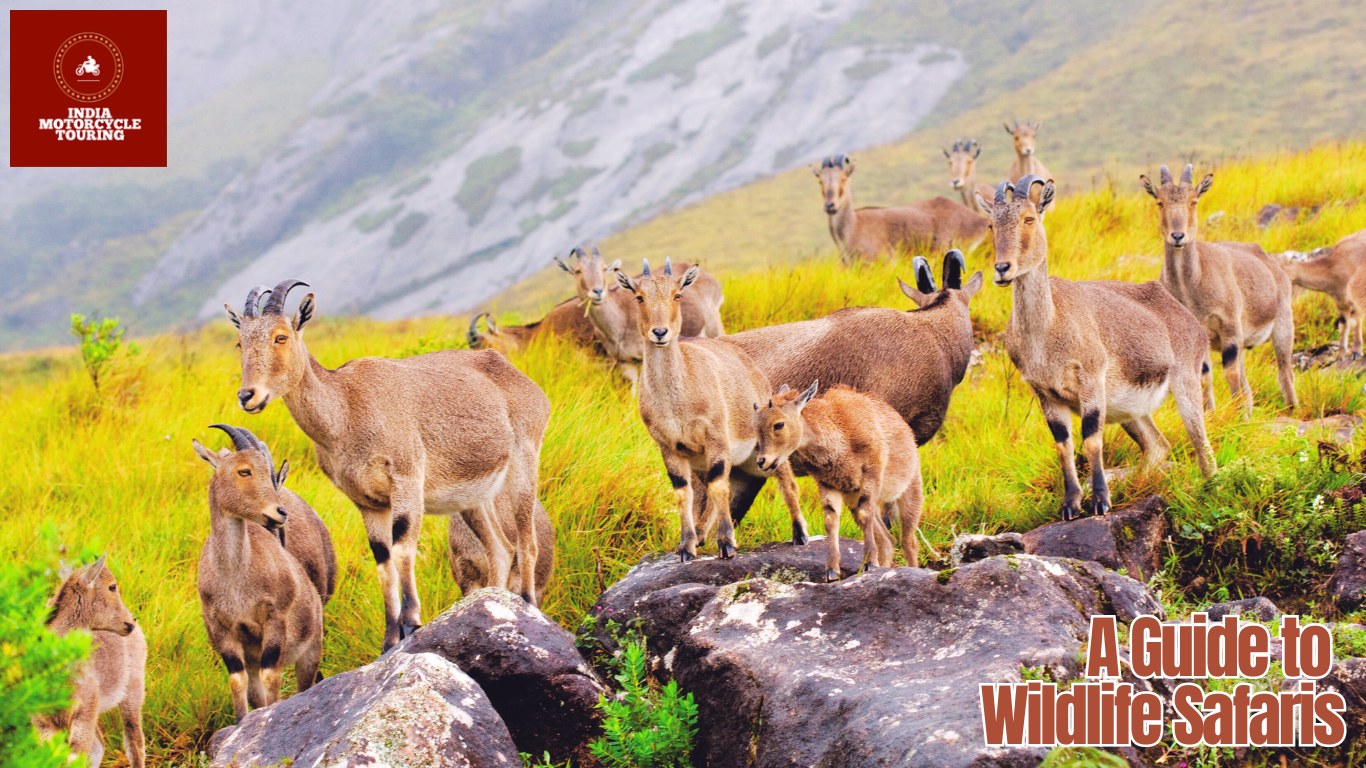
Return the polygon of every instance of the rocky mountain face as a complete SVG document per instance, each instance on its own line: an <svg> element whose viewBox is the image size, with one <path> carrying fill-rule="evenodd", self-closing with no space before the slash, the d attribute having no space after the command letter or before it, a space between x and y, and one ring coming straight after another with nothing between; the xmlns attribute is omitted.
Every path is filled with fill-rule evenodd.
<svg viewBox="0 0 1366 768"><path fill-rule="evenodd" d="M829 155L890 141L910 131L969 68L961 52L931 42L895 47L841 44L838 32L864 11L864 0L506 0L445 6L429 0L393 0L347 17L355 35L388 22L390 45L368 47L365 61L344 82L331 78L307 116L264 161L241 172L185 229L137 285L133 301L143 304L196 283L218 285L199 313L210 317L227 301L237 305L251 286L295 276L310 282L327 309L392 317L467 310L550 262L552 256L672 208Z"/></svg>

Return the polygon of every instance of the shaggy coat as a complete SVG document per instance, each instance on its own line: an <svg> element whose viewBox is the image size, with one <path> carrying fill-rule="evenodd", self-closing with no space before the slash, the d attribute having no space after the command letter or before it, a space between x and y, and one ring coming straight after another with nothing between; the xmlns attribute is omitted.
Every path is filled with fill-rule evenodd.
<svg viewBox="0 0 1366 768"><path fill-rule="evenodd" d="M1287 258L1281 263L1294 285L1328 294L1335 304L1342 327L1340 346L1340 354L1359 356L1362 352L1362 318L1366 310L1366 273L1362 273L1361 267L1366 261L1366 230L1342 237L1334 246L1314 251L1315 257L1305 262Z"/></svg>
<svg viewBox="0 0 1366 768"><path fill-rule="evenodd" d="M1208 334L1210 348L1221 355L1224 373L1234 398L1241 398L1245 416L1251 416L1253 395L1247 380L1243 350L1271 341L1279 370L1278 382L1286 404L1293 409L1297 406L1292 358L1294 331L1291 281L1278 262L1255 243L1203 242L1198 239L1198 201L1212 186L1213 174L1208 174L1197 186L1192 184L1192 165L1186 165L1179 183L1174 183L1166 166L1161 167L1161 186L1155 187L1145 175L1140 177L1146 191L1156 199L1164 247L1164 261L1160 278L1162 285L1200 320ZM1205 383L1206 408L1214 408L1215 400L1212 379Z"/></svg>
<svg viewBox="0 0 1366 768"><path fill-rule="evenodd" d="M278 701L282 669L294 665L300 693L318 680L323 638L323 608L335 589L336 563L330 533L315 511L296 494L282 486L288 474L288 462L275 471L267 447L246 429L214 424L232 437L235 450L210 451L196 440L192 442L195 452L214 469L209 485L210 532L202 550L198 568L198 587L203 621L212 647L223 660L238 723L251 708L267 707Z"/></svg>
<svg viewBox="0 0 1366 768"><path fill-rule="evenodd" d="M650 435L658 445L675 494L681 530L678 552L684 563L695 557L699 534L695 516L701 513L700 538L704 540L718 523L717 544L722 559L735 555L736 545L729 504L731 478L741 474L764 478L754 459L757 436L754 409L770 395L768 380L741 349L723 339L680 339L682 295L697 278L699 270L694 266L680 277L674 276L668 259L662 274L651 275L647 262L642 278L634 279L620 271L614 272L617 282L634 296L638 306L636 327L646 343L639 388L639 412ZM798 511L793 517L794 541L806 543L805 525Z"/></svg>
<svg viewBox="0 0 1366 768"><path fill-rule="evenodd" d="M609 275L620 268L620 259L607 266L595 246L590 253L578 247L572 250L573 265L557 257L555 262L574 277L578 297L585 307L598 339L609 357L615 359L624 378L634 383L645 352L645 343L636 326L636 303L632 294L619 286ZM682 322L681 336L690 337L718 337L725 334L719 310L724 298L720 282L704 271L699 271L698 279L681 298ZM673 268L685 274L692 264L681 263Z"/></svg>
<svg viewBox="0 0 1366 768"><path fill-rule="evenodd" d="M256 311L262 287L251 291L243 315L227 307L229 317L238 328L242 363L241 408L258 414L275 398L283 399L296 423L313 442L321 470L362 512L386 608L385 651L422 624L415 578L417 547L423 513L447 516L452 571L464 593L491 585L516 591L529 602L538 605L553 567L553 538L548 519L536 496L539 458L551 404L539 387L494 350L446 350L403 359L359 358L331 371L318 363L306 349L302 331L314 312L314 295L306 295L293 317L283 314L285 293L299 281L284 281L273 290L264 309Z"/></svg>
<svg viewBox="0 0 1366 768"><path fill-rule="evenodd" d="M845 265L859 259L868 260L903 249L909 251L927 248L934 251L956 245L971 249L985 237L989 221L985 216L943 197L890 208L855 208L849 181L855 167L854 161L842 155L825 158L820 167L811 167L820 184L832 238L840 249Z"/></svg>
<svg viewBox="0 0 1366 768"><path fill-rule="evenodd" d="M883 567L893 566L893 546L887 528L894 512L901 523L901 542L907 564L913 567L918 563L918 546L915 536L922 510L923 494L918 451L913 433L897 412L884 402L844 386L833 387L814 400L820 382L814 382L801 394L783 385L766 406L758 409L759 423L758 466L771 472L789 460L796 474L810 475L816 482L823 510L827 540L827 581L839 580L839 519L841 506L849 507L864 536L863 563ZM795 480L789 472L780 483L786 504L801 513Z"/></svg>
<svg viewBox="0 0 1366 768"><path fill-rule="evenodd" d="M1013 306L1003 343L1025 382L1035 391L1053 439L1064 474L1065 493L1061 512L1065 521L1080 512L1081 488L1077 478L1069 412L1081 416L1083 447L1090 465L1095 512L1102 515L1111 508L1102 459L1103 424L1118 422L1143 450L1145 468L1157 467L1171 448L1152 420L1152 413L1171 392L1195 450L1202 471L1207 478L1216 468L1207 440L1200 403L1202 372L1208 369L1207 338L1199 322L1157 282L1073 281L1048 276L1048 251L1043 219L1053 200L1054 184L1028 175L1015 186L1003 181L996 192L993 210L996 255L994 283L1012 288Z"/></svg>
<svg viewBox="0 0 1366 768"><path fill-rule="evenodd" d="M799 383L819 380L828 386L845 385L888 403L910 427L921 446L937 433L944 420L955 387L962 381L975 347L968 303L983 284L980 271L964 282L965 265L961 252L954 250L943 259L943 288L937 290L927 262L919 256L914 262L917 288L900 282L902 291L920 308L912 311L878 307L850 307L822 318L754 329L724 337L745 351L770 381ZM741 474L732 482L732 515L737 521L743 518L763 485L763 480Z"/></svg>
<svg viewBox="0 0 1366 768"><path fill-rule="evenodd" d="M32 721L42 739L50 739L59 731L67 731L72 753L87 756L91 768L100 768L104 750L98 720L101 713L118 707L125 754L132 768L142 768L145 762L145 743L140 712L145 696L146 639L140 627L121 599L116 581L101 556L95 563L73 572L63 568L63 583L48 605L51 610L47 625L54 634L62 636L75 629L90 631L94 640L90 657L82 664L74 685L71 708L56 714L32 717Z"/></svg>
<svg viewBox="0 0 1366 768"><path fill-rule="evenodd" d="M951 150L945 148L943 152L949 163L951 178L951 186L960 193L962 203L969 208L981 214L986 214L990 211L980 209L976 199L979 194L989 199L994 191L989 185L976 182L976 164L981 152L981 146L973 139L955 140Z"/></svg>

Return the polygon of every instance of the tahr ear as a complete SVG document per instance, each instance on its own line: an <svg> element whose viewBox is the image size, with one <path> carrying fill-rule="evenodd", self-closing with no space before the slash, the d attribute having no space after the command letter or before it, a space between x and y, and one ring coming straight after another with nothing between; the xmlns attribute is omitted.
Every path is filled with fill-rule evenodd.
<svg viewBox="0 0 1366 768"><path fill-rule="evenodd" d="M277 490L282 488L288 476L290 467L287 459L283 461L273 477L273 484Z"/></svg>
<svg viewBox="0 0 1366 768"><path fill-rule="evenodd" d="M197 455L215 469L219 466L221 459L220 455L208 449L204 446L196 439L192 439L192 446Z"/></svg>
<svg viewBox="0 0 1366 768"><path fill-rule="evenodd" d="M106 565L107 554L102 554L99 558L86 569L86 587L89 589L95 586Z"/></svg>
<svg viewBox="0 0 1366 768"><path fill-rule="evenodd" d="M1206 193L1208 192L1212 185L1214 175L1211 173L1204 177L1196 189L1196 196L1197 200Z"/></svg>
<svg viewBox="0 0 1366 768"><path fill-rule="evenodd" d="M983 275L980 270L975 273L961 289L966 298L970 300L980 289L983 284Z"/></svg>
<svg viewBox="0 0 1366 768"><path fill-rule="evenodd" d="M1146 175L1140 175L1140 180L1146 192L1156 200L1158 197L1158 193L1151 181Z"/></svg>
<svg viewBox="0 0 1366 768"><path fill-rule="evenodd" d="M622 259L617 259L609 265L608 265L607 269L612 272L619 271L621 267L622 263Z"/></svg>
<svg viewBox="0 0 1366 768"><path fill-rule="evenodd" d="M309 292L302 300L296 312L294 327L296 331L301 331L306 323L312 318L315 308L315 295Z"/></svg>
<svg viewBox="0 0 1366 768"><path fill-rule="evenodd" d="M951 155L947 149L940 148L946 158L950 158L951 160Z"/></svg>
<svg viewBox="0 0 1366 768"><path fill-rule="evenodd" d="M236 310L231 306L225 303L224 306L227 316L231 323L236 327L240 329L242 318Z"/></svg>
<svg viewBox="0 0 1366 768"><path fill-rule="evenodd" d="M819 380L817 379L799 396L795 403L799 412L806 406L817 393L819 386Z"/></svg>
<svg viewBox="0 0 1366 768"><path fill-rule="evenodd" d="M815 177L819 178L821 175L821 169L818 165L813 163L808 166Z"/></svg>
<svg viewBox="0 0 1366 768"><path fill-rule="evenodd" d="M846 157L844 165L844 176L852 176L856 168L856 161L851 157Z"/></svg>
<svg viewBox="0 0 1366 768"><path fill-rule="evenodd" d="M782 384L778 389L775 394L781 395L785 393L790 390L789 386L786 384Z"/></svg>
<svg viewBox="0 0 1366 768"><path fill-rule="evenodd" d="M567 264L564 260L557 256L554 258L554 262L563 270L568 273L573 274L575 270Z"/></svg>
<svg viewBox="0 0 1366 768"><path fill-rule="evenodd" d="M979 192L974 192L975 200L980 211L991 212L993 209L993 205L986 200Z"/></svg>
<svg viewBox="0 0 1366 768"><path fill-rule="evenodd" d="M1034 200L1033 193L1033 189L1034 185L1031 185L1030 196L1031 200L1040 214L1047 213L1052 207L1055 197L1056 189L1055 184L1051 179L1042 183L1042 189L1037 200Z"/></svg>
<svg viewBox="0 0 1366 768"><path fill-rule="evenodd" d="M918 307L923 307L930 303L931 298L903 281L899 276L897 279L901 291Z"/></svg>
<svg viewBox="0 0 1366 768"><path fill-rule="evenodd" d="M693 284L699 276L700 270L700 266L694 265L685 273L679 285L679 291Z"/></svg>
<svg viewBox="0 0 1366 768"><path fill-rule="evenodd" d="M637 287L630 277L623 270L618 270L613 273L617 281L620 285L633 293L638 293Z"/></svg>
<svg viewBox="0 0 1366 768"><path fill-rule="evenodd" d="M976 159L980 156L982 150L981 145L977 146L976 150L973 155L973 158Z"/></svg>

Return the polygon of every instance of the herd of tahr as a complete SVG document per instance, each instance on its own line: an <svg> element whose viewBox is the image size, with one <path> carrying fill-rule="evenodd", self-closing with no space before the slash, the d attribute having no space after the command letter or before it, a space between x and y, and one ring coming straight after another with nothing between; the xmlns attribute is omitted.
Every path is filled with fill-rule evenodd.
<svg viewBox="0 0 1366 768"><path fill-rule="evenodd" d="M679 513L681 559L687 562L713 533L720 558L736 553L735 530L769 477L776 477L791 516L793 545L809 541L794 476L813 477L825 519L828 580L839 579L838 518L847 505L863 532L865 565L892 566L894 520L906 563L916 565L923 492L917 447L937 433L974 349L969 303L984 281L954 248L944 257L939 285L926 258L914 258L915 285L899 285L918 310L854 306L817 319L725 334L721 319L722 285L698 266L668 261L632 276L591 249L576 248L557 264L575 279L578 295L527 327L470 326L470 350L445 350L403 359L361 358L330 371L309 354L303 335L316 307L311 292L287 315L286 298L299 279L251 290L241 311L226 307L240 340L242 411L255 415L279 398L315 447L319 467L362 514L385 603L385 652L422 625L414 565L422 515L447 517L451 568L462 591L501 586L539 605L553 570L555 538L537 494L539 457L551 410L549 399L502 354L541 333L561 334L606 353L633 384L641 419L659 448ZM815 166L831 234L847 263L915 247L973 246L991 232L996 248L991 280L1014 294L1004 348L1039 400L1063 470L1063 519L1079 514L1083 492L1075 467L1072 415L1079 415L1096 515L1111 508L1102 459L1102 427L1117 422L1141 447L1146 468L1159 466L1170 449L1151 414L1171 394L1205 476L1216 470L1202 415L1215 404L1211 351L1217 354L1232 393L1249 413L1253 402L1244 367L1245 349L1271 342L1285 403L1294 408L1291 283L1332 294L1344 318L1343 351L1361 352L1361 313L1366 305L1366 232L1350 236L1310 261L1285 261L1250 243L1200 241L1196 205L1214 181L1211 173L1196 183L1189 164L1176 180L1164 166L1157 184L1141 176L1142 187L1155 199L1165 259L1157 282L1068 281L1048 274L1045 217L1054 203L1055 184L1033 150L1036 125L1007 125L1018 153L1009 178L992 188L974 183L978 143L964 139L945 151L962 203L943 198L890 208L853 208L850 181L855 161L839 154ZM192 448L209 466L210 529L197 570L204 627L226 670L236 717L277 701L282 669L293 665L301 692L319 679L324 605L335 589L336 565L329 531L308 503L284 486L289 463L274 464L266 444L245 428L214 424L231 438L232 449ZM80 627L95 632L97 649L78 680L73 710L35 723L44 734L69 728L71 745L98 766L102 751L96 723L99 712L119 707L130 763L142 766L145 640L103 559L68 576L54 599L49 626L58 634Z"/></svg>

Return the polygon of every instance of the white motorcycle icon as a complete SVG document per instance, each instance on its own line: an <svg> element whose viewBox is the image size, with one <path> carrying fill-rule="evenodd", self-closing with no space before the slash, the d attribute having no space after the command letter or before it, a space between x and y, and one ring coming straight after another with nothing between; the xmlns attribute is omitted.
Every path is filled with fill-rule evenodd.
<svg viewBox="0 0 1366 768"><path fill-rule="evenodd" d="M98 64L93 58L93 56L88 56L85 62L76 69L75 74L79 76L86 74L98 77L100 69Z"/></svg>

